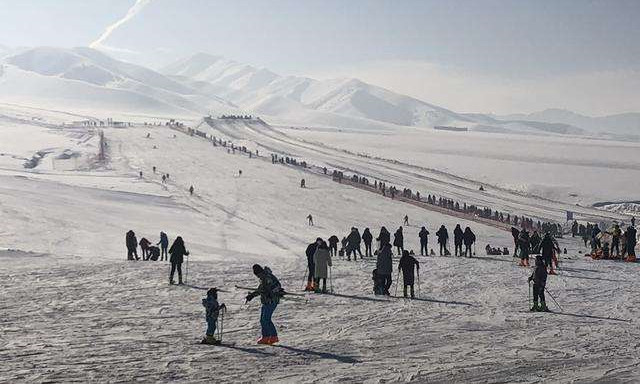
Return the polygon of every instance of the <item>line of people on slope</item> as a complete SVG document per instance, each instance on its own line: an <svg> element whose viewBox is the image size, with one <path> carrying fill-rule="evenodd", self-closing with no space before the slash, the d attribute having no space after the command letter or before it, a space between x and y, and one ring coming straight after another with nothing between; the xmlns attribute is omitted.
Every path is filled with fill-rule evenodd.
<svg viewBox="0 0 640 384"><path fill-rule="evenodd" d="M364 232L361 235L357 227L352 227L348 235L344 236L341 241L336 235L332 235L328 240L328 244L331 256L346 256L350 262L352 255L355 262L359 254L361 259L365 257L372 257L381 249L383 245L389 243L395 248L398 256L401 256L405 248L405 242L403 229L402 225L394 232L393 239L391 243L391 234L383 225L375 239L377 242L377 251L373 251L373 242L374 238L369 228L365 228ZM468 227L463 231L458 223L454 231L455 256L465 256L472 257L474 253L472 248L476 241L476 237L472 230ZM451 254L448 248L449 234L447 229L443 224L436 233L437 241L439 245L440 256L447 256ZM420 252L421 256L425 256L429 254L428 245L428 239L430 232L423 226L418 234L420 245ZM362 251L362 243L364 243L365 248L364 255ZM341 249L338 251L338 243L341 242ZM431 256L436 255L431 249ZM462 245L466 246L463 252Z"/></svg>
<svg viewBox="0 0 640 384"><path fill-rule="evenodd" d="M145 261L169 260L171 267L169 279L169 284L174 284L174 276L176 271L178 272L179 284L183 285L182 272L182 265L185 256L190 255L185 247L184 242L181 236L177 236L172 245L168 248L169 240L167 234L161 231L160 234L160 239L156 245L160 245L160 248L151 244L146 238L142 238L139 243L133 230L129 230L126 234L125 238L125 242L127 250L127 260L141 260L137 253L137 248L139 244L142 251L142 260Z"/></svg>

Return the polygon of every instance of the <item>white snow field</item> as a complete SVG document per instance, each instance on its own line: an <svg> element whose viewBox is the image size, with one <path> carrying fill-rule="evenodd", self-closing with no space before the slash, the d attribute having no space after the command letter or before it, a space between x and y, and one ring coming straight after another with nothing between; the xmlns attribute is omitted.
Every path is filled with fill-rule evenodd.
<svg viewBox="0 0 640 384"><path fill-rule="evenodd" d="M93 131L28 121L29 109L20 109L26 118L0 117L0 308L0 382L171 382L456 382L637 382L640 375L637 284L638 264L585 259L579 240L562 239L559 244L570 251L562 257L559 276L550 276L547 287L561 305L562 312L548 299L553 314L528 313L527 279L532 269L518 267L511 256L484 256L484 244L513 247L509 232L426 210L332 181L328 177L269 162L269 151L284 152L319 165L349 169L401 186L478 201L542 218L560 219L570 204L510 191L491 178L486 192L477 191L477 181L455 175L457 168L438 173L438 164L421 164L414 148L407 152L407 139L383 136L387 146L370 146L368 135L360 142L342 135L344 148L366 148L370 155L401 161L366 158L336 149L327 137L315 131L304 138L325 141L326 146L294 139L292 130L240 123L219 124L215 129L202 124L198 128L260 151L260 159L230 152L203 139L163 127L104 128L109 153L105 162L97 161L98 140ZM433 235L442 223L452 230L456 223L471 226L479 239L476 258L420 257L420 291L418 300L373 296L371 276L375 261L335 259L332 270L334 295L305 294L308 302L283 300L273 316L281 341L277 346L256 346L259 331L259 302L243 305L246 292L233 287L258 285L250 270L253 262L270 266L288 291L300 293L306 273L305 246L317 237L344 236L351 226L370 227L376 236L381 224L393 232L407 213L412 224L404 230L407 248L418 249L417 232L425 224ZM180 234L191 252L186 286L169 286L167 262L126 262L124 235L130 229L156 243L161 229L168 233L171 241ZM201 300L212 285L225 290L219 297L229 308L224 324L226 346L199 346L206 325ZM49 159L68 150L78 154L74 163L58 167ZM575 207L584 217L621 218L619 214ZM45 149L49 151L34 168L24 168L24 160ZM304 217L313 214L316 226L308 226ZM191 184L196 189L193 197L187 191ZM304 176L308 188L298 188ZM163 185L161 173L171 176ZM47 122L61 117L53 112Z"/></svg>

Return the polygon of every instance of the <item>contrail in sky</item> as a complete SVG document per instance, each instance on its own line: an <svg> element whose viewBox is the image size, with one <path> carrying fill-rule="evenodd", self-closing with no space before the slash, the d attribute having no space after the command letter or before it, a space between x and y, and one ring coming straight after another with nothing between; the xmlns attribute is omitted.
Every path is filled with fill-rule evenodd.
<svg viewBox="0 0 640 384"><path fill-rule="evenodd" d="M103 43L107 40L114 31L127 22L131 19L150 3L153 1L151 0L136 0L135 4L127 11L126 15L112 24L106 27L106 28L99 38L89 44L89 47L96 48L105 47Z"/></svg>

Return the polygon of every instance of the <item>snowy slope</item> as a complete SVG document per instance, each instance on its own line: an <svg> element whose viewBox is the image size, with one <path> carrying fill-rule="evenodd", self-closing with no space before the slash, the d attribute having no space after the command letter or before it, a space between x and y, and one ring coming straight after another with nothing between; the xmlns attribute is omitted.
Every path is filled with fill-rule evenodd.
<svg viewBox="0 0 640 384"><path fill-rule="evenodd" d="M0 330L0 382L99 381L333 382L593 382L635 381L638 377L638 301L633 282L637 280L637 267L626 263L597 262L578 255L579 243L569 238L560 242L571 250L562 260L560 276L551 276L547 286L565 310L558 314L527 313L527 277L532 271L515 266L510 256L483 256L481 250L485 243L511 247L510 233L462 221L473 228L478 237L478 258L420 257L420 300L408 301L371 295L372 260L335 260L332 269L334 295L307 294L308 303L283 300L274 316L282 345L271 347L257 347L259 303L243 305L245 292L232 286L257 284L250 271L254 262L270 265L288 290L298 291L306 272L305 245L317 236L344 235L351 226L395 229L407 213L412 224L404 229L407 247L416 248L418 227L426 224L432 234L441 223L451 228L458 220L333 182L292 167L271 164L268 159L232 154L203 140L163 127L104 130L110 147L108 163L81 170L23 169L19 162L3 164L0 173L1 212L0 253L2 326ZM167 263L125 262L123 242L129 228L155 242L160 230L166 230L172 240L180 233L191 252L187 287L169 286ZM236 344L228 347L206 347L196 344L204 332L204 313L200 302L209 286L225 288L220 299L230 307L224 320L226 340ZM27 130L34 139L26 147L0 139L0 151L18 155L40 148L63 148L76 139L41 126L8 128ZM317 226L307 226L304 216L313 213ZM383 164L371 163L372 168L393 175ZM160 173L171 173L169 184L161 184ZM300 177L306 177L308 189L298 188ZM188 195L188 186L195 185L195 196ZM0 132L8 125L0 121Z"/></svg>
<svg viewBox="0 0 640 384"><path fill-rule="evenodd" d="M0 99L7 102L28 103L36 102L42 106L81 110L97 110L119 112L168 115L189 116L238 110L233 105L214 96L204 96L194 90L146 68L113 59L98 51L88 48L63 49L59 48L41 47L28 50L5 58L2 72L0 72Z"/></svg>

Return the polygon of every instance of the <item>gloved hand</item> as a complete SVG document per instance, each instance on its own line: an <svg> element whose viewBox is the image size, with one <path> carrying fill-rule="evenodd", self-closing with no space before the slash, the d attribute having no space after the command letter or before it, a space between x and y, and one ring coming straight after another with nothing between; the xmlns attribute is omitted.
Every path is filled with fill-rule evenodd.
<svg viewBox="0 0 640 384"><path fill-rule="evenodd" d="M251 292L247 294L246 298L246 302L248 302L252 300L256 295L256 293L255 292Z"/></svg>
<svg viewBox="0 0 640 384"><path fill-rule="evenodd" d="M528 283L531 283L532 279L532 277L529 277L528 279Z"/></svg>

